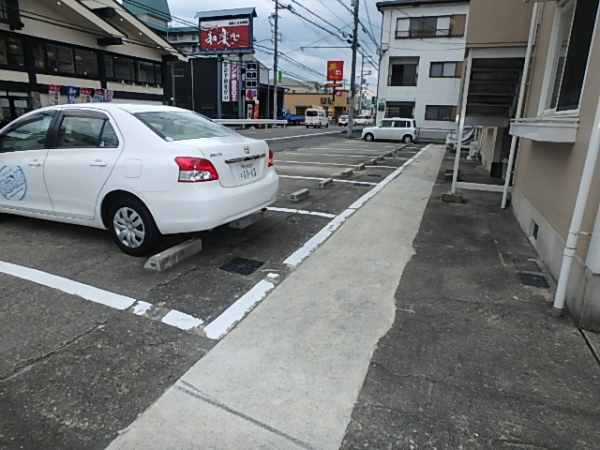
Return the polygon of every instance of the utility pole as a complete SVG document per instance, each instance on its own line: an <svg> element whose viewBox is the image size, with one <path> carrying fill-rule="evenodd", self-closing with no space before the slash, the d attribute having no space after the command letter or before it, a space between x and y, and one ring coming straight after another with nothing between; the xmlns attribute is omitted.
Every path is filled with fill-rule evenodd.
<svg viewBox="0 0 600 450"><path fill-rule="evenodd" d="M364 55L361 55L361 74L360 79L359 100L359 106L358 110L359 114L361 114L362 108L363 87L364 73Z"/></svg>
<svg viewBox="0 0 600 450"><path fill-rule="evenodd" d="M275 0L274 26L274 89L273 112L273 119L277 121L278 113L278 13L279 7L278 0Z"/></svg>
<svg viewBox="0 0 600 450"><path fill-rule="evenodd" d="M353 0L354 12L354 22L352 42L352 62L350 84L350 96L349 107L350 105L348 124L348 137L351 137L353 133L354 123L354 110L356 91L356 65L358 41L359 8L359 0Z"/></svg>

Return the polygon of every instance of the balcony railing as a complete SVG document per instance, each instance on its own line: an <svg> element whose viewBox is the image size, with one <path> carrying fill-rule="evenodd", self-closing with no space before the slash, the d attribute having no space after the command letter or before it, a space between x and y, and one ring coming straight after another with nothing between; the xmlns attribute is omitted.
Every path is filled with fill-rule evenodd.
<svg viewBox="0 0 600 450"><path fill-rule="evenodd" d="M405 76L393 76L391 77L388 85L391 86L416 86L417 84L417 75L409 75Z"/></svg>
<svg viewBox="0 0 600 450"><path fill-rule="evenodd" d="M425 38L446 37L450 36L450 29L417 29L413 30L396 30L396 39L421 38Z"/></svg>

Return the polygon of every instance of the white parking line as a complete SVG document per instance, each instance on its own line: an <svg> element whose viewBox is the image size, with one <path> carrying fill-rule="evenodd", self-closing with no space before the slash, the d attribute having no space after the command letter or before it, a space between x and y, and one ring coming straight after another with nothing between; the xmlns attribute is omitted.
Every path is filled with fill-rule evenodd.
<svg viewBox="0 0 600 450"><path fill-rule="evenodd" d="M249 291L241 297L214 320L210 324L205 327L206 336L211 339L220 339L258 303L266 297L267 293L275 287L274 284L265 280L261 280Z"/></svg>
<svg viewBox="0 0 600 450"><path fill-rule="evenodd" d="M132 312L137 315L143 315L154 306L150 303L136 300L132 298L100 289L78 282L65 278L22 266L16 265L11 263L0 261L0 272L9 275L65 292L102 305L120 310L125 310L133 306ZM163 317L162 322L183 330L188 330L203 323L202 320L175 310L171 310Z"/></svg>
<svg viewBox="0 0 600 450"><path fill-rule="evenodd" d="M359 158L366 159L370 157L363 155L359 155L337 154L322 154L324 153L313 154L294 152L286 152L283 154L294 154L298 156L307 156L305 157L314 156L322 156L340 158L338 157Z"/></svg>
<svg viewBox="0 0 600 450"><path fill-rule="evenodd" d="M280 179L281 178L301 179L310 180L315 180L320 181L325 180L328 178L312 177L297 176L285 175L278 175ZM345 183L349 183L353 184L358 183L369 185L376 185L379 183L367 182L360 181L354 180L347 180L333 179L334 182Z"/></svg>
<svg viewBox="0 0 600 450"><path fill-rule="evenodd" d="M389 175L373 189L366 193L330 222L300 248L290 255L283 263L293 268L299 264L315 250L319 246L352 215L357 210L361 207L401 173L409 165L431 146L429 144L418 153Z"/></svg>
<svg viewBox="0 0 600 450"><path fill-rule="evenodd" d="M289 136L272 138L266 138L262 140L269 141L282 140L287 139L300 138L312 136L326 135L330 134L341 133L338 131L334 131L330 132L314 133L293 136Z"/></svg>
<svg viewBox="0 0 600 450"><path fill-rule="evenodd" d="M339 166L352 167L352 164L331 163L318 162L298 161L290 161L278 160L277 163L279 164L284 163L299 164L303 164L324 165L328 165Z"/></svg>
<svg viewBox="0 0 600 450"><path fill-rule="evenodd" d="M337 215L326 213L309 211L285 208L271 207L267 207L267 210L277 212L281 212L298 214L307 215L318 216L328 218L333 218Z"/></svg>
<svg viewBox="0 0 600 450"><path fill-rule="evenodd" d="M357 151L373 153L381 153L386 151L384 150L372 150L356 148L349 148L343 147L335 148L329 147L325 148L321 147L307 147L308 150L324 150L345 151L343 150ZM340 154L336 156L342 156L345 154L341 153ZM298 151L294 152L289 152L292 153L301 153Z"/></svg>

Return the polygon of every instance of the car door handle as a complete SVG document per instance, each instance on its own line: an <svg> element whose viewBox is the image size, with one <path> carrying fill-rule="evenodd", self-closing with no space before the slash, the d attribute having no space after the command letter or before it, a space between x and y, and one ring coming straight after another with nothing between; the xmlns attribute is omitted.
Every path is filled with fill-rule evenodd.
<svg viewBox="0 0 600 450"><path fill-rule="evenodd" d="M106 167L107 165L107 163L100 160L97 160L90 164L90 166L95 167Z"/></svg>
<svg viewBox="0 0 600 450"><path fill-rule="evenodd" d="M42 163L37 160L32 160L28 165L32 167L41 167L42 165Z"/></svg>

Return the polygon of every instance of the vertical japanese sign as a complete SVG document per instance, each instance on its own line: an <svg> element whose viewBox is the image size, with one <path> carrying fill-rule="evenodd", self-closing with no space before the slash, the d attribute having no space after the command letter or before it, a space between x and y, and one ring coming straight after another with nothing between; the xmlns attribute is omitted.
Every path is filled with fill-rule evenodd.
<svg viewBox="0 0 600 450"><path fill-rule="evenodd" d="M327 61L327 81L343 81L343 71L344 61Z"/></svg>
<svg viewBox="0 0 600 450"><path fill-rule="evenodd" d="M77 102L80 96L80 88L78 87L69 86L67 89L67 96L68 102L69 104L73 104Z"/></svg>
<svg viewBox="0 0 600 450"><path fill-rule="evenodd" d="M236 50L248 49L252 49L251 22L249 18L240 18L236 19L210 20L200 22L200 34L199 45L201 51L214 51L224 53L235 53Z"/></svg>
<svg viewBox="0 0 600 450"><path fill-rule="evenodd" d="M49 104L52 105L58 105L60 102L60 96L61 86L55 85L49 85Z"/></svg>
<svg viewBox="0 0 600 450"><path fill-rule="evenodd" d="M221 88L222 90L222 94L221 98L223 102L231 102L231 63L228 61L222 61L222 84Z"/></svg>
<svg viewBox="0 0 600 450"><path fill-rule="evenodd" d="M238 66L238 62L231 62L230 65L231 69L230 76L231 83L230 88L231 102L237 102L239 98L239 79L238 75L239 71Z"/></svg>
<svg viewBox="0 0 600 450"><path fill-rule="evenodd" d="M80 94L83 98L83 102L87 103L92 102L92 98L94 94L94 90L89 88L81 88L80 93Z"/></svg>

